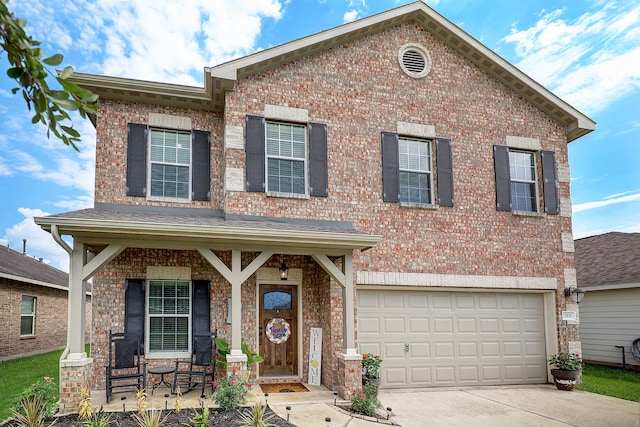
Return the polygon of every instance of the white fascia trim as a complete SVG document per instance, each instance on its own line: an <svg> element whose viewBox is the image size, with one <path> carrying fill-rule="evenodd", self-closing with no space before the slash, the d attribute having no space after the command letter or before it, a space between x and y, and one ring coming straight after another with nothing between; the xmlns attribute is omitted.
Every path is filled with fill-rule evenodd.
<svg viewBox="0 0 640 427"><path fill-rule="evenodd" d="M608 285L586 286L581 289L587 292L596 291L618 290L623 289L627 289L640 288L640 283L636 283L614 284Z"/></svg>
<svg viewBox="0 0 640 427"><path fill-rule="evenodd" d="M378 244L382 239L381 235L355 234L328 232L294 231L278 229L272 230L253 228L218 226L186 225L146 223L88 220L61 218L38 217L34 219L36 223L45 229L52 225L57 225L61 233L73 235L78 234L87 235L100 234L105 235L112 234L129 236L135 238L143 236L150 237L178 238L182 240L193 240L224 241L228 243L239 244L259 241L267 243L271 246L291 245L314 247L318 245L323 246L329 246L339 249L357 249L366 250Z"/></svg>
<svg viewBox="0 0 640 427"><path fill-rule="evenodd" d="M556 290L558 281L556 277L530 277L508 276L486 276L443 274L419 273L387 272L357 271L356 276L358 286L366 285L399 286L431 288L499 289L544 290Z"/></svg>
<svg viewBox="0 0 640 427"><path fill-rule="evenodd" d="M0 277L15 281L46 287L61 290L68 292L68 287L54 284L33 279L25 278L26 277L17 276L5 273L0 273Z"/></svg>

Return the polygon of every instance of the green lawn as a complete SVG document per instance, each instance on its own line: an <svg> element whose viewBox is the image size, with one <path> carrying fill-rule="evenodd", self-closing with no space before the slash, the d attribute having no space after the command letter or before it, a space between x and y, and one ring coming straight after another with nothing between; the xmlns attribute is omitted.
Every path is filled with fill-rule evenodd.
<svg viewBox="0 0 640 427"><path fill-rule="evenodd" d="M583 369L583 376L582 374L583 383L575 388L581 390L623 399L640 402L640 373L636 372L623 370L619 368L615 368L591 365L585 365Z"/></svg>
<svg viewBox="0 0 640 427"><path fill-rule="evenodd" d="M59 360L63 350L59 350L37 355L0 362L0 423L11 416L11 408L15 402L16 398L21 392L46 376L55 378L56 385L59 385ZM86 349L88 355L89 353L89 345L87 344Z"/></svg>

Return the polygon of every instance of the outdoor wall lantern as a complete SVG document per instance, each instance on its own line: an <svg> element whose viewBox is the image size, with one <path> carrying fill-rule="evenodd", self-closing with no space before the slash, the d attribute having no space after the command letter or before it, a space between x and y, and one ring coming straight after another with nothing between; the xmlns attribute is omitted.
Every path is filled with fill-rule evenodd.
<svg viewBox="0 0 640 427"><path fill-rule="evenodd" d="M283 259L282 262L282 263L279 269L279 275L281 280L287 280L288 278L288 273L289 269L285 263Z"/></svg>
<svg viewBox="0 0 640 427"><path fill-rule="evenodd" d="M585 294L584 290L576 286L572 286L564 289L564 294L565 298L568 298L572 296L572 294L575 294L575 300L577 304L580 304Z"/></svg>

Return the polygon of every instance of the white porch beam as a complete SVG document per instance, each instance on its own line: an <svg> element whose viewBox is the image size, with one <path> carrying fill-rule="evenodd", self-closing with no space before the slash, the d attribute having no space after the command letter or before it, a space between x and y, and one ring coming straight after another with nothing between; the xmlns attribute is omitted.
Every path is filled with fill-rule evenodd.
<svg viewBox="0 0 640 427"><path fill-rule="evenodd" d="M343 287L345 287L345 276L344 272L337 267L334 262L329 259L325 254L317 253L310 254L314 260L337 282Z"/></svg>
<svg viewBox="0 0 640 427"><path fill-rule="evenodd" d="M90 261L85 264L82 271L82 280L85 281L92 277L97 271L112 260L127 248L125 245L119 245L111 244L104 249L98 254Z"/></svg>
<svg viewBox="0 0 640 427"><path fill-rule="evenodd" d="M342 272L325 254L317 253L310 254L316 262L338 283L342 286L343 312L343 353L350 355L357 355L355 344L355 319L354 296L354 284L353 261L352 254L347 254L343 255Z"/></svg>
<svg viewBox="0 0 640 427"><path fill-rule="evenodd" d="M231 351L230 355L233 357L240 357L243 355L241 347L241 325L242 317L241 294L241 285L253 274L273 255L273 251L265 251L261 253L242 271L242 251L238 249L232 249L232 255L231 270L227 267L211 249L200 247L196 250L232 285L231 296L232 300L231 315Z"/></svg>

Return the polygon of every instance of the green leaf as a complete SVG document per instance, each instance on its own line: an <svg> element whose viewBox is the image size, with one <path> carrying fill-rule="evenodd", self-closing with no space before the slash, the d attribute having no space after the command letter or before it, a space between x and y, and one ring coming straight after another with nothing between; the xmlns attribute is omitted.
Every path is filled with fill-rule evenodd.
<svg viewBox="0 0 640 427"><path fill-rule="evenodd" d="M71 127L60 125L61 129L67 133L68 134L74 137L80 137L80 133L76 130Z"/></svg>
<svg viewBox="0 0 640 427"><path fill-rule="evenodd" d="M34 124L40 121L41 120L41 116L39 112L32 117L32 124Z"/></svg>
<svg viewBox="0 0 640 427"><path fill-rule="evenodd" d="M65 100L69 98L68 93L67 91L59 90L55 90L51 92L51 95L54 99L59 100Z"/></svg>
<svg viewBox="0 0 640 427"><path fill-rule="evenodd" d="M70 100L59 100L53 99L52 102L53 102L61 108L71 111L75 111L78 109L78 105L74 102Z"/></svg>
<svg viewBox="0 0 640 427"><path fill-rule="evenodd" d="M12 67L7 70L7 74L10 78L14 78L15 79L21 77L24 71L23 68L19 67Z"/></svg>
<svg viewBox="0 0 640 427"><path fill-rule="evenodd" d="M59 82L59 79L63 79L64 80L69 78L73 73L73 67L69 66L67 66L59 73L58 80Z"/></svg>
<svg viewBox="0 0 640 427"><path fill-rule="evenodd" d="M52 56L44 59L41 61L48 65L52 66L56 66L61 64L63 60L63 55L59 54L56 54Z"/></svg>

